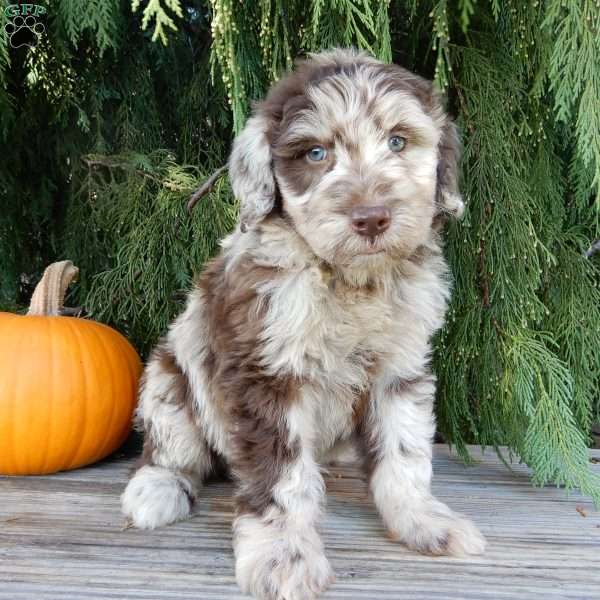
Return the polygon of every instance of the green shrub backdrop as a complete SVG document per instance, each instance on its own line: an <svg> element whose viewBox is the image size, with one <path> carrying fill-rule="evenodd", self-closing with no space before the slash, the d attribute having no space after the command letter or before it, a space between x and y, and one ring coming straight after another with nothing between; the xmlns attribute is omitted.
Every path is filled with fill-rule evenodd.
<svg viewBox="0 0 600 600"><path fill-rule="evenodd" d="M133 0L38 0L48 11L38 19L46 28L35 47L13 48L3 28L10 18L2 11L0 27L0 307L22 311L46 263L70 257L83 272L69 303L84 306L90 316L123 330L144 354L178 311L190 282L235 220L236 208L225 177L188 217L185 206L190 193L226 159L232 136L242 127L250 106L298 55L334 46L359 46L386 61L394 61L438 82L464 134L463 189L468 202L465 220L449 227L447 252L455 278L455 292L447 324L437 341L435 363L439 377L438 416L440 432L466 454L465 444L507 445L532 467L537 483L553 482L579 488L600 501L600 486L588 469L587 447L591 424L598 416L600 392L600 259L583 257L600 230L600 3L596 0Z"/></svg>

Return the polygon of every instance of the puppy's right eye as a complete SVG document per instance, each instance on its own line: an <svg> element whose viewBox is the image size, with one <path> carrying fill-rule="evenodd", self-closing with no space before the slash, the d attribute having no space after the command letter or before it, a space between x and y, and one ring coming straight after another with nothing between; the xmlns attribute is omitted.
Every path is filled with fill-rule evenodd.
<svg viewBox="0 0 600 600"><path fill-rule="evenodd" d="M320 146L315 146L308 151L307 154L308 159L314 162L318 162L324 160L327 155L326 149Z"/></svg>
<svg viewBox="0 0 600 600"><path fill-rule="evenodd" d="M388 146L391 151L397 153L402 151L406 145L406 138L396 135L394 135L389 138L388 142Z"/></svg>

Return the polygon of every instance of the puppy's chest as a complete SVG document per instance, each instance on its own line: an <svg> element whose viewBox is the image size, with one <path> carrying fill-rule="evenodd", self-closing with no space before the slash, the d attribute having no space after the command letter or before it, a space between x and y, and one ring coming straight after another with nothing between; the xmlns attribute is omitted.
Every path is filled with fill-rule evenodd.
<svg viewBox="0 0 600 600"><path fill-rule="evenodd" d="M402 344L402 332L410 322L409 312L398 295L374 287L352 288L341 282L321 277L313 272L305 274L287 289L297 300L287 312L277 310L271 314L269 330L270 359L275 361L280 372L290 372L325 388L366 388L381 364L393 356Z"/></svg>
<svg viewBox="0 0 600 600"><path fill-rule="evenodd" d="M325 368L325 373L333 376L336 372L343 379L345 375L350 383L354 383L352 373L357 374L372 375L376 367L376 363L393 352L396 345L397 334L402 320L402 310L400 306L378 290L369 288L351 289L335 281L329 287L329 293L322 298L323 309L318 343L311 346L309 341L310 358L315 358L317 363L321 362L333 368Z"/></svg>
<svg viewBox="0 0 600 600"><path fill-rule="evenodd" d="M352 289L338 283L329 286L329 293L323 298L324 308L324 320L320 324L319 342L312 339L308 342L305 362L313 391L304 399L312 405L312 411L315 417L315 445L325 452L337 442L350 436L367 410L374 381L389 369L394 362L402 337L403 322L407 319L402 305L380 290L368 288Z"/></svg>
<svg viewBox="0 0 600 600"><path fill-rule="evenodd" d="M275 374L293 374L302 381L302 408L310 413L315 445L324 451L336 442L349 436L369 404L371 388L378 377L411 377L422 368L430 334L437 324L443 311L443 301L434 301L440 294L428 295L404 282L378 287L354 288L322 277L319 272L307 270L282 282L271 296L265 331L264 365ZM436 315L426 313L422 307L436 305Z"/></svg>

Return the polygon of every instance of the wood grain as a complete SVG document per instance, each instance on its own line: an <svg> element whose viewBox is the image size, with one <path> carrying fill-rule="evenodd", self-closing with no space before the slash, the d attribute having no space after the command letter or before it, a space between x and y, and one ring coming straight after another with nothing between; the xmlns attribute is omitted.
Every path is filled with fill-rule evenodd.
<svg viewBox="0 0 600 600"><path fill-rule="evenodd" d="M600 516L589 500L556 488L534 488L529 484L527 467L516 465L509 471L491 451L472 450L477 463L467 467L443 445L435 448L434 489L439 498L475 520L489 541L485 556L467 559L432 558L418 555L387 539L367 492L366 483L360 470L349 464L333 467L327 477L328 505L323 531L327 553L337 574L337 581L323 599L395 600L474 599L600 599ZM230 526L233 514L230 483L209 484L192 520L151 532L123 529L124 522L119 510L119 500L133 460L115 458L92 467L51 476L20 478L0 478L0 600L175 599L232 600L243 598L234 581ZM600 459L600 451L594 449L592 456ZM591 467L600 472L600 464Z"/></svg>

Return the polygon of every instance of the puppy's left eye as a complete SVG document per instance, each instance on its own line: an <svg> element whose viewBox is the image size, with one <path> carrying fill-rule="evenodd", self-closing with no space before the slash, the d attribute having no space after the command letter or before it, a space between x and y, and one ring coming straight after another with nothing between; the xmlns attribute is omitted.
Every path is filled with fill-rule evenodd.
<svg viewBox="0 0 600 600"><path fill-rule="evenodd" d="M388 145L389 149L393 152L399 152L403 150L406 145L406 138L397 135L393 135L388 140Z"/></svg>
<svg viewBox="0 0 600 600"><path fill-rule="evenodd" d="M317 162L321 161L325 159L327 155L326 149L320 146L316 146L312 148L307 152L307 157L312 161Z"/></svg>

